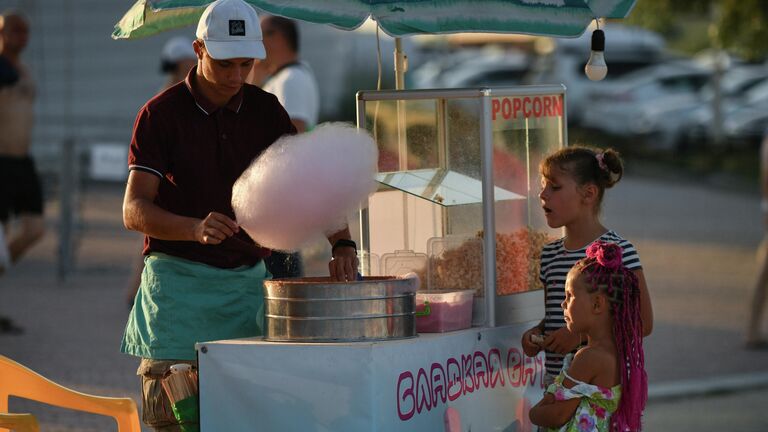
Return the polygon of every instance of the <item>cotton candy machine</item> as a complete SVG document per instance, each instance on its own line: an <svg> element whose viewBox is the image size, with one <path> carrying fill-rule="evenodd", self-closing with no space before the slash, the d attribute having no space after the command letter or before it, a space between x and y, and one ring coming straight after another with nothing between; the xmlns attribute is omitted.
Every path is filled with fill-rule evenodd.
<svg viewBox="0 0 768 432"><path fill-rule="evenodd" d="M378 148L378 189L362 204L357 220L350 220L350 232L357 245L363 282L335 283L323 278L266 281L266 340L254 338L199 343L201 430L218 430L226 423L229 430L331 430L335 432L382 431L503 431L528 429L527 408L540 400L545 387L544 352L532 358L523 354L522 335L542 320L545 303L537 265L543 237L563 235L549 229L537 196L540 179L537 168L544 157L568 143L565 92L562 86L370 91L357 92L357 124L371 133ZM416 294L412 281L393 278L413 272L419 276L424 293ZM413 337L417 320L433 332ZM457 289L465 291L461 299L453 298ZM416 313L417 296L423 302Z"/></svg>
<svg viewBox="0 0 768 432"><path fill-rule="evenodd" d="M265 312L265 339L271 341L312 342L344 342L408 338L415 336L415 292L417 288L415 280L385 277L366 277L359 281L341 282L332 281L328 278L298 278L269 280L264 282Z"/></svg>

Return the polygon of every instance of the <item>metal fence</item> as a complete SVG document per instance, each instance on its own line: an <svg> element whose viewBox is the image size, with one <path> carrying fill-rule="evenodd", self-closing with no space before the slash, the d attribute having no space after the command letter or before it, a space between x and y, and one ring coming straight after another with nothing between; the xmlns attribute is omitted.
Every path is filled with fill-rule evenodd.
<svg viewBox="0 0 768 432"><path fill-rule="evenodd" d="M124 182L127 177L127 156L133 119L101 116L60 116L45 115L37 117L34 135L33 152L44 186L44 193L47 199L59 200L58 219L57 276L59 281L64 282L77 267L77 256L79 241L87 227L86 221L82 218L85 193L89 185L98 182Z"/></svg>

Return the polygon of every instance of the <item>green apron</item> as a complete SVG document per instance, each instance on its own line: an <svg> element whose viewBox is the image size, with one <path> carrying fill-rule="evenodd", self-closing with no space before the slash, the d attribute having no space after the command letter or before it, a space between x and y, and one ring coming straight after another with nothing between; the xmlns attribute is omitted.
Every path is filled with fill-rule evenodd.
<svg viewBox="0 0 768 432"><path fill-rule="evenodd" d="M139 290L134 302L121 344L121 352L144 358L190 360L196 360L195 343L217 340L259 336L263 334L264 316L263 281L271 276L267 271L263 261L252 267L242 267L234 269L223 269L158 253L153 253L146 257Z"/></svg>

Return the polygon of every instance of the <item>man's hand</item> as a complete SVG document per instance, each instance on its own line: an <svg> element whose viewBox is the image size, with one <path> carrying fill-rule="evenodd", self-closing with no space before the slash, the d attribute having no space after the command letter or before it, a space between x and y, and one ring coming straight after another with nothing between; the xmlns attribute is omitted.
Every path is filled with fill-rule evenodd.
<svg viewBox="0 0 768 432"><path fill-rule="evenodd" d="M580 335L572 333L565 326L555 331L548 333L542 346L548 351L563 354L567 354L575 350L579 345L581 341Z"/></svg>
<svg viewBox="0 0 768 432"><path fill-rule="evenodd" d="M235 221L224 215L216 212L211 212L195 226L194 233L195 240L202 244L219 244L239 231L239 227Z"/></svg>
<svg viewBox="0 0 768 432"><path fill-rule="evenodd" d="M357 277L357 270L359 262L357 256L355 248L350 246L340 246L335 249L333 257L329 263L329 270L331 279L337 281L355 281Z"/></svg>

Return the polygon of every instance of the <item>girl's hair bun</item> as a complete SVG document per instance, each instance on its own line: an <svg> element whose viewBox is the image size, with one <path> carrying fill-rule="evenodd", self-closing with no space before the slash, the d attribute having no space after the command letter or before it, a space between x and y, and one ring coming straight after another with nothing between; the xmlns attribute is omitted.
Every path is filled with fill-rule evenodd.
<svg viewBox="0 0 768 432"><path fill-rule="evenodd" d="M606 175L604 179L604 184L605 188L610 188L620 181L623 176L623 164L618 152L610 148L602 151L602 159L605 166Z"/></svg>

